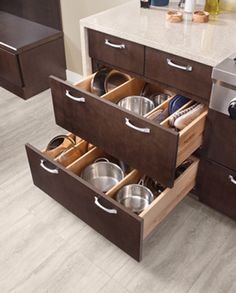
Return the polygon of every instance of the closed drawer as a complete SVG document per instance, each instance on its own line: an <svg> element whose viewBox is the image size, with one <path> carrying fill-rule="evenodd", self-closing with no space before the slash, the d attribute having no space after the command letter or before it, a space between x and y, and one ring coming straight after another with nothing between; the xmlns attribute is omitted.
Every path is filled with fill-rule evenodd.
<svg viewBox="0 0 236 293"><path fill-rule="evenodd" d="M229 168L230 168L236 171L236 135L235 137L236 129L236 121L231 119L227 116L223 114L210 109L207 119L205 136L204 149L205 154L208 159L213 160L222 164Z"/></svg>
<svg viewBox="0 0 236 293"><path fill-rule="evenodd" d="M99 191L81 178L79 175L83 168L94 161L97 157L104 156L104 152L96 148L93 148L85 154L66 167L51 159L44 153L27 144L26 149L33 179L35 185L41 189L97 231L138 261L142 259L142 247L143 241L153 230L186 195L194 187L198 165L198 160L192 157L192 163L176 180L172 189L167 188L145 209L139 214L134 213L116 201L115 196L118 190L125 185L138 182L141 176L138 170L134 170L127 174L121 181L105 194Z"/></svg>
<svg viewBox="0 0 236 293"><path fill-rule="evenodd" d="M206 161L201 163L200 173L201 177L199 181L200 183L199 194L199 198L202 202L223 213L236 220L236 172L210 161Z"/></svg>
<svg viewBox="0 0 236 293"><path fill-rule="evenodd" d="M107 64L114 66L136 73L143 75L144 69L144 46L116 37L99 32L92 30L88 30L89 52L90 57L95 58L96 60L105 62Z"/></svg>
<svg viewBox="0 0 236 293"><path fill-rule="evenodd" d="M142 80L132 79L101 98L93 95L86 90L86 85L90 83L91 77L74 86L53 77L49 80L52 91L53 103L56 123L62 127L103 149L115 157L117 157L126 162L131 166L156 179L165 186L172 187L174 183L175 169L197 149L201 145L207 109L203 113L184 129L178 132L168 127L168 123L157 124L147 118L137 115L118 106L115 102L126 96L139 94L144 84Z"/></svg>
<svg viewBox="0 0 236 293"><path fill-rule="evenodd" d="M194 95L200 97L207 102L209 102L212 82L211 77L212 68L209 66L195 62L191 60L157 50L146 48L145 59L145 76L149 78L171 86L175 88Z"/></svg>
<svg viewBox="0 0 236 293"><path fill-rule="evenodd" d="M17 57L17 55L11 53L5 50L0 48L0 78L1 78L15 85L22 86L22 82L19 65Z"/></svg>

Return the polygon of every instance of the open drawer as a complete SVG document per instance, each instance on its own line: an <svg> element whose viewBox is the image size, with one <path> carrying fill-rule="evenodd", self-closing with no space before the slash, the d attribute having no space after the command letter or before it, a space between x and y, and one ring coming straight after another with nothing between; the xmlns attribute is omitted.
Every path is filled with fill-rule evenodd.
<svg viewBox="0 0 236 293"><path fill-rule="evenodd" d="M88 152L76 159L70 164L66 168L43 152L36 149L27 143L26 149L33 179L35 185L41 189L105 237L138 261L142 259L142 246L144 240L153 230L168 214L187 194L194 186L198 167L198 159L192 157L190 166L175 180L173 188L167 188L154 199L150 205L139 214L134 213L116 201L115 196L117 192L122 186L133 183L137 183L141 175L136 169L126 174L124 178L105 194L101 192L81 178L79 175L82 170L96 158L104 155L104 152L96 147L89 150Z"/></svg>
<svg viewBox="0 0 236 293"><path fill-rule="evenodd" d="M143 117L122 108L116 104L118 100L126 96L139 94L144 85L144 81L137 79L132 79L101 97L95 96L88 91L91 80L91 76L74 86L55 77L51 77L50 79L56 123L62 127L88 141L104 150L108 153L124 161L131 166L152 177L157 178L160 183L165 186L172 187L174 183L175 169L197 149L201 145L207 112L207 109L189 125L179 132L169 128L165 122L161 125L154 122L147 117ZM165 103L162 107L166 107Z"/></svg>

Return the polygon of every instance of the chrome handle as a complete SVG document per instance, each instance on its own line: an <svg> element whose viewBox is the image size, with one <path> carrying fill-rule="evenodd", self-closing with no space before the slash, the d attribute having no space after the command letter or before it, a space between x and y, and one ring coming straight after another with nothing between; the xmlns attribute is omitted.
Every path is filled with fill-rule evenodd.
<svg viewBox="0 0 236 293"><path fill-rule="evenodd" d="M108 209L103 206L99 203L98 197L95 196L94 199L96 200L94 201L97 206L106 212L112 214L117 214L117 210L115 209Z"/></svg>
<svg viewBox="0 0 236 293"><path fill-rule="evenodd" d="M80 102L85 102L85 98L83 97L81 97L79 98L72 95L70 93L67 89L66 91L66 96L75 101Z"/></svg>
<svg viewBox="0 0 236 293"><path fill-rule="evenodd" d="M171 66L185 71L190 71L188 72L192 71L192 66L188 65L187 66L183 66L173 63L171 59L167 58L167 64Z"/></svg>
<svg viewBox="0 0 236 293"><path fill-rule="evenodd" d="M231 182L232 183L236 185L236 181L232 175L229 175L228 179L229 178Z"/></svg>
<svg viewBox="0 0 236 293"><path fill-rule="evenodd" d="M58 174L59 173L58 169L51 169L47 167L44 165L45 161L46 160L41 159L40 164L41 167L48 172L52 174Z"/></svg>
<svg viewBox="0 0 236 293"><path fill-rule="evenodd" d="M9 45L2 42L0 42L0 46L1 45L8 48L13 50L16 51L17 51L17 48L14 47Z"/></svg>
<svg viewBox="0 0 236 293"><path fill-rule="evenodd" d="M111 43L108 39L105 39L105 45L109 46L113 48L120 49L125 49L126 45L125 47L125 44L119 44L121 45Z"/></svg>
<svg viewBox="0 0 236 293"><path fill-rule="evenodd" d="M125 124L129 127L137 131L144 133L150 133L150 129L148 128L140 128L135 126L130 122L128 118L125 118Z"/></svg>

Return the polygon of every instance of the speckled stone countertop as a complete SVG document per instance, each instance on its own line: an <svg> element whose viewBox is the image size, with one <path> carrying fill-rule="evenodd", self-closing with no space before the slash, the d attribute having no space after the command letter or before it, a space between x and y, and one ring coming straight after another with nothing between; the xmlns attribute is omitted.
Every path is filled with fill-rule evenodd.
<svg viewBox="0 0 236 293"><path fill-rule="evenodd" d="M127 3L86 18L82 19L80 23L83 30L89 28L116 36L141 44L186 58L205 64L212 66L216 65L224 59L236 51L236 12L222 13L215 17L210 19L209 23L192 23L190 14L184 14L184 21L180 23L170 23L165 19L167 9L160 8L150 9L146 9L140 8L139 0L134 0ZM173 5L178 6L174 3Z"/></svg>

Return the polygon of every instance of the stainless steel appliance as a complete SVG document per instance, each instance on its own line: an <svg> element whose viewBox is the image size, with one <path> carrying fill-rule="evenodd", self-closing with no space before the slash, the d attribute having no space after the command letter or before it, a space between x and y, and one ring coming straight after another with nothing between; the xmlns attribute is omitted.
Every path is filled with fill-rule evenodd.
<svg viewBox="0 0 236 293"><path fill-rule="evenodd" d="M229 57L223 61L213 69L212 77L213 79L213 85L210 102L210 108L214 110L230 116L232 119L236 119L236 52Z"/></svg>

